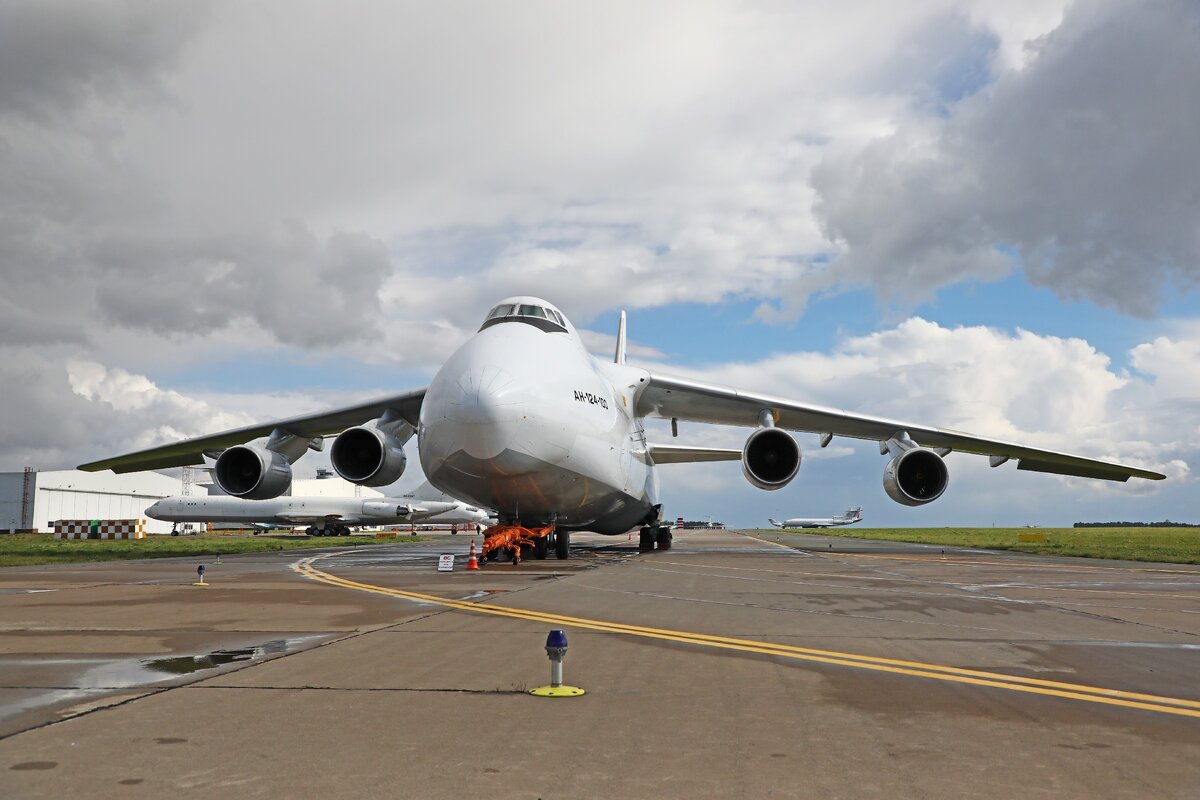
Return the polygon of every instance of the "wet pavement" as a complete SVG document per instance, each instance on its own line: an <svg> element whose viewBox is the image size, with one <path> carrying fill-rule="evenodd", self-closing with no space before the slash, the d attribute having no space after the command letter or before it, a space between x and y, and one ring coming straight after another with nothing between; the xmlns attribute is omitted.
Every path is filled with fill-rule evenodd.
<svg viewBox="0 0 1200 800"><path fill-rule="evenodd" d="M464 538L329 554L290 553L231 558L209 570L210 588L191 587L195 564L136 563L0 571L0 704L18 709L0 721L0 780L5 797L202 795L362 797L387 793L423 797L726 797L1197 797L1200 778L1200 568L1031 556L787 534L752 538L731 532L683 532L671 551L639 555L633 540L580 536L572 560L495 564L467 573ZM566 681L588 690L581 699L542 700L526 694L549 677L542 645L554 626L569 633ZM436 573L440 552L456 552L456 572ZM54 691L86 693L29 706Z"/></svg>

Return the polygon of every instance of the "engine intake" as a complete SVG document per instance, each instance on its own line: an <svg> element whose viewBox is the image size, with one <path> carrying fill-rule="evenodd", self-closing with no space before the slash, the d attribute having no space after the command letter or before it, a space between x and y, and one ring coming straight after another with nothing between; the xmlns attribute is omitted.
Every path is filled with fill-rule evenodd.
<svg viewBox="0 0 1200 800"><path fill-rule="evenodd" d="M336 437L330 451L330 459L335 472L348 481L370 487L384 486L395 482L404 472L407 460L403 449L405 441L411 436L411 425L407 428L409 436L403 439L386 430L381 430L375 422L344 431Z"/></svg>
<svg viewBox="0 0 1200 800"><path fill-rule="evenodd" d="M743 474L752 485L765 490L776 490L787 485L796 475L802 459L801 449L792 436L783 430L771 427L758 429L750 435L744 446L742 456Z"/></svg>
<svg viewBox="0 0 1200 800"><path fill-rule="evenodd" d="M275 498L289 489L292 479L292 472L290 464L284 455L255 445L239 445L227 449L218 457L214 469L214 479L220 488L229 495L245 499L257 500Z"/></svg>
<svg viewBox="0 0 1200 800"><path fill-rule="evenodd" d="M943 494L948 485L948 470L942 458L931 450L923 448L913 448L899 454L888 463L883 476L884 488L889 497L898 503L909 506L918 506L934 501Z"/></svg>

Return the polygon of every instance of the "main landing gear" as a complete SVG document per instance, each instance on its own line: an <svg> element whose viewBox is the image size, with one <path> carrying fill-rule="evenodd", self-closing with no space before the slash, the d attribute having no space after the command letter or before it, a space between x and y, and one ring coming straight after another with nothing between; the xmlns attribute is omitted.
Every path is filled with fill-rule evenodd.
<svg viewBox="0 0 1200 800"><path fill-rule="evenodd" d="M670 527L655 525L643 527L640 532L639 545L639 552L650 552L656 549L661 551L670 549L673 538Z"/></svg>
<svg viewBox="0 0 1200 800"><path fill-rule="evenodd" d="M351 536L351 529L347 526L341 525L339 526L332 526L321 528L322 527L311 526L305 530L306 535L311 536Z"/></svg>

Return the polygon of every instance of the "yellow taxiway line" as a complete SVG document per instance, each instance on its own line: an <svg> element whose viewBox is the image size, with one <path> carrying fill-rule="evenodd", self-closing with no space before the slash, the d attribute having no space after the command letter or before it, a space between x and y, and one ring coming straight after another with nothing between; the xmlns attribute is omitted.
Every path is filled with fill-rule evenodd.
<svg viewBox="0 0 1200 800"><path fill-rule="evenodd" d="M1175 698L931 664L809 648L752 640L640 626L453 599L379 586L346 579L318 569L312 563L336 554L323 554L292 563L292 569L303 576L328 585L441 606L458 610L603 632L622 634L835 665L1050 696L1200 718L1200 701Z"/></svg>

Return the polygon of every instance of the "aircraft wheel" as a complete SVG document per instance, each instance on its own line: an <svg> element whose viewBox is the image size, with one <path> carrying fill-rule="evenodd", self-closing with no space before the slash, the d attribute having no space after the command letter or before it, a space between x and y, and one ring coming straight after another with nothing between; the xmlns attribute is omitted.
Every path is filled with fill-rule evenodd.
<svg viewBox="0 0 1200 800"><path fill-rule="evenodd" d="M316 528L313 526L309 526L305 532L306 536L312 537L316 535Z"/></svg>
<svg viewBox="0 0 1200 800"><path fill-rule="evenodd" d="M569 544L570 536L568 531L557 531L555 535L555 552L557 559L564 560L568 558L569 554Z"/></svg>
<svg viewBox="0 0 1200 800"><path fill-rule="evenodd" d="M533 554L534 558L538 560L546 560L549 550L549 543L547 535L534 539Z"/></svg>
<svg viewBox="0 0 1200 800"><path fill-rule="evenodd" d="M647 527L643 527L640 532L639 545L639 552L650 552L654 550L656 538L654 533L654 529Z"/></svg>
<svg viewBox="0 0 1200 800"><path fill-rule="evenodd" d="M673 537L669 528L659 527L655 535L658 550L668 550L671 546Z"/></svg>

